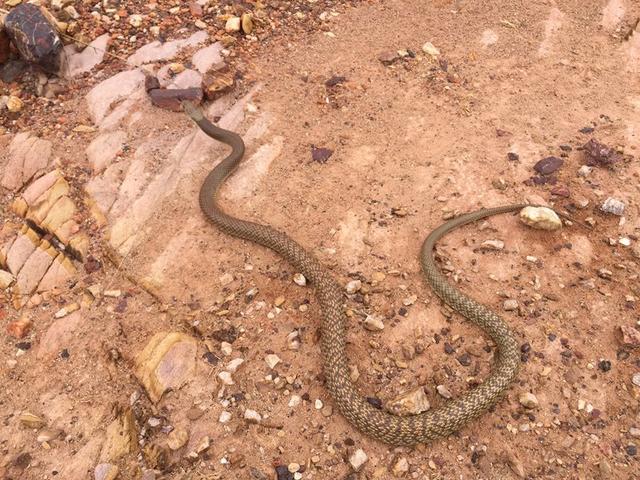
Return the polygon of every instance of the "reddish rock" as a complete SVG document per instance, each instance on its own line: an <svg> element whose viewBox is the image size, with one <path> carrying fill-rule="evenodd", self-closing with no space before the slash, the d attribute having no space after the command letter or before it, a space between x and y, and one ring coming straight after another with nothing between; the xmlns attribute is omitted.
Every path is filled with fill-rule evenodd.
<svg viewBox="0 0 640 480"><path fill-rule="evenodd" d="M636 348L640 347L640 331L633 327L623 325L619 327L620 333L620 341L624 346L629 347Z"/></svg>
<svg viewBox="0 0 640 480"><path fill-rule="evenodd" d="M149 95L153 104L158 107L174 111L182 111L181 101L190 101L197 104L201 104L203 97L203 90L200 88L190 88L188 89L170 89L166 90L162 89L155 89L150 91Z"/></svg>
<svg viewBox="0 0 640 480"><path fill-rule="evenodd" d="M534 170L541 175L549 175L557 171L563 164L564 160L558 157L547 157L537 162L534 166Z"/></svg>
<svg viewBox="0 0 640 480"><path fill-rule="evenodd" d="M588 166L610 166L622 160L623 156L614 149L592 138L592 139L583 146Z"/></svg>
<svg viewBox="0 0 640 480"><path fill-rule="evenodd" d="M153 75L145 75L145 91L148 93L152 90L160 88L160 83L157 77Z"/></svg>
<svg viewBox="0 0 640 480"><path fill-rule="evenodd" d="M562 185L558 185L551 190L551 194L554 195L568 198L570 195L570 191L567 186Z"/></svg>
<svg viewBox="0 0 640 480"><path fill-rule="evenodd" d="M28 318L24 317L20 319L9 323L6 329L8 334L13 337L17 339L21 339L25 337L29 333L32 323Z"/></svg>
<svg viewBox="0 0 640 480"><path fill-rule="evenodd" d="M0 29L0 64L4 63L9 59L10 51L10 42L8 37L4 30Z"/></svg>

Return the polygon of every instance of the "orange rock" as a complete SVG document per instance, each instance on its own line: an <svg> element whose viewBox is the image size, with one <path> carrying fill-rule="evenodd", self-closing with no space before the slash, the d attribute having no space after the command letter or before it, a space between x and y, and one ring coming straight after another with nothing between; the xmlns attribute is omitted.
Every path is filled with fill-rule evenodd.
<svg viewBox="0 0 640 480"><path fill-rule="evenodd" d="M32 323L27 317L23 317L18 320L9 323L6 328L8 334L17 339L23 338L29 333Z"/></svg>

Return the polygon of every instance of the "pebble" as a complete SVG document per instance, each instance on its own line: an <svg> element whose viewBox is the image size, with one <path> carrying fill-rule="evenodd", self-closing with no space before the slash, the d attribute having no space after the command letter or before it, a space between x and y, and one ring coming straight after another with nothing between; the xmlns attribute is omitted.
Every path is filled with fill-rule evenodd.
<svg viewBox="0 0 640 480"><path fill-rule="evenodd" d="M241 29L241 19L240 17L232 16L226 22L225 27L225 31L229 33L235 32L239 32Z"/></svg>
<svg viewBox="0 0 640 480"><path fill-rule="evenodd" d="M280 307L284 304L286 300L284 296L280 296L275 299L274 304L275 307Z"/></svg>
<svg viewBox="0 0 640 480"><path fill-rule="evenodd" d="M509 299L504 301L503 305L503 309L506 311L513 311L518 310L518 301L514 299Z"/></svg>
<svg viewBox="0 0 640 480"><path fill-rule="evenodd" d="M23 317L15 321L9 323L6 328L8 334L13 337L17 339L21 339L25 337L29 332L31 328L32 323L27 317Z"/></svg>
<svg viewBox="0 0 640 480"><path fill-rule="evenodd" d="M295 473L299 471L301 467L300 464L293 462L295 463L290 463L287 468L290 473Z"/></svg>
<svg viewBox="0 0 640 480"><path fill-rule="evenodd" d="M409 465L408 460L404 457L402 457L398 459L393 467L392 471L395 477L402 477L406 473L409 471Z"/></svg>
<svg viewBox="0 0 640 480"><path fill-rule="evenodd" d="M441 54L440 53L439 49L434 46L431 42L426 42L422 47L423 52L434 57L435 57Z"/></svg>
<svg viewBox="0 0 640 480"><path fill-rule="evenodd" d="M368 459L368 457L365 452L361 449L357 449L349 458L349 462L353 470L357 472L361 469Z"/></svg>
<svg viewBox="0 0 640 480"><path fill-rule="evenodd" d="M640 373L635 373L632 377L632 383L637 386L640 387Z"/></svg>
<svg viewBox="0 0 640 480"><path fill-rule="evenodd" d="M142 15L138 14L134 14L129 16L129 24L135 28L139 28L142 25L143 19Z"/></svg>
<svg viewBox="0 0 640 480"><path fill-rule="evenodd" d="M610 213L614 215L620 216L624 215L625 205L623 202L612 197L608 197L603 203L600 207L602 211L606 213Z"/></svg>
<svg viewBox="0 0 640 480"><path fill-rule="evenodd" d="M586 165L584 165L579 168L578 173L577 171L578 176L585 177L586 177L592 172L593 168L593 167Z"/></svg>
<svg viewBox="0 0 640 480"><path fill-rule="evenodd" d="M250 34L253 30L253 17L252 15L248 13L244 13L241 17L241 25L242 31L246 34Z"/></svg>
<svg viewBox="0 0 640 480"><path fill-rule="evenodd" d="M227 356L231 355L233 350L231 344L227 342L221 342L221 352L226 356Z"/></svg>
<svg viewBox="0 0 640 480"><path fill-rule="evenodd" d="M54 440L60 436L61 432L60 430L43 430L38 434L37 438L37 442L42 443L46 442L50 442Z"/></svg>
<svg viewBox="0 0 640 480"><path fill-rule="evenodd" d="M235 384L235 383L230 372L224 371L222 371L218 373L218 379L225 385L230 386Z"/></svg>
<svg viewBox="0 0 640 480"><path fill-rule="evenodd" d="M391 412L397 415L417 415L430 409L430 403L422 386L407 393L403 394L392 400L391 400L387 406Z"/></svg>
<svg viewBox="0 0 640 480"><path fill-rule="evenodd" d="M374 332L381 331L384 329L384 324L381 316L375 315L368 315L364 322L364 326L366 330Z"/></svg>
<svg viewBox="0 0 640 480"><path fill-rule="evenodd" d="M627 247L631 246L632 241L631 240L629 237L621 237L618 241L619 244L625 247Z"/></svg>
<svg viewBox="0 0 640 480"><path fill-rule="evenodd" d="M287 337L287 341L288 349L291 350L296 351L300 349L300 340L299 331L297 330L293 330L295 331L290 332Z"/></svg>
<svg viewBox="0 0 640 480"><path fill-rule="evenodd" d="M563 165L564 161L563 159L558 157L551 156L543 159L537 162L534 166L534 170L538 173L542 175L549 175L555 172Z"/></svg>
<svg viewBox="0 0 640 480"><path fill-rule="evenodd" d="M314 405L317 410L321 410L322 409L324 405L321 399L316 399Z"/></svg>
<svg viewBox="0 0 640 480"><path fill-rule="evenodd" d="M80 307L80 305L76 303L72 303L72 304L66 306L59 310L54 314L54 318L58 319L64 317L73 312L78 310Z"/></svg>
<svg viewBox="0 0 640 480"><path fill-rule="evenodd" d="M300 273L296 273L293 277L293 282L300 286L305 286L307 283L305 276Z"/></svg>
<svg viewBox="0 0 640 480"><path fill-rule="evenodd" d="M562 227L562 223L559 217L552 209L545 207L537 207L527 206L520 211L520 220L525 224L533 228L551 231L558 229Z"/></svg>
<svg viewBox="0 0 640 480"><path fill-rule="evenodd" d="M354 294L358 292L361 288L363 283L359 280L352 280L347 283L346 288L346 292L349 294Z"/></svg>
<svg viewBox="0 0 640 480"><path fill-rule="evenodd" d="M633 327L624 325L619 327L621 335L620 340L623 346L634 347L632 348L640 347L640 331Z"/></svg>
<svg viewBox="0 0 640 480"><path fill-rule="evenodd" d="M9 111L9 112L16 113L21 111L23 107L24 103L23 102L19 97L12 95L10 95L7 100L6 102L6 106Z"/></svg>
<svg viewBox="0 0 640 480"><path fill-rule="evenodd" d="M227 423L231 420L232 416L230 412L224 411L223 410L220 414L218 422L223 424Z"/></svg>
<svg viewBox="0 0 640 480"><path fill-rule="evenodd" d="M288 405L290 408L294 408L298 406L301 402L301 397L297 395L292 395L288 403Z"/></svg>
<svg viewBox="0 0 640 480"><path fill-rule="evenodd" d="M442 385L438 385L436 388L437 392L444 398L449 399L453 398L451 393L446 386Z"/></svg>
<svg viewBox="0 0 640 480"><path fill-rule="evenodd" d="M265 362L266 362L270 369L274 369L281 361L281 359L275 354L268 354L265 358Z"/></svg>
<svg viewBox="0 0 640 480"><path fill-rule="evenodd" d="M230 373L235 373L240 366L244 363L244 359L240 358L237 358L232 360L228 363L226 367L227 371L232 372Z"/></svg>
<svg viewBox="0 0 640 480"><path fill-rule="evenodd" d="M403 305L408 306L414 305L417 300L417 295L412 295L403 299Z"/></svg>
<svg viewBox="0 0 640 480"><path fill-rule="evenodd" d="M519 395L519 403L526 408L531 409L536 409L539 405L538 401L535 395L529 392L524 392Z"/></svg>
<svg viewBox="0 0 640 480"><path fill-rule="evenodd" d="M103 293L103 295L107 297L116 298L120 297L122 293L121 290L105 290Z"/></svg>
<svg viewBox="0 0 640 480"><path fill-rule="evenodd" d="M499 251L504 249L504 242L500 240L487 240L481 243L481 249L486 250L488 250Z"/></svg>
<svg viewBox="0 0 640 480"><path fill-rule="evenodd" d="M374 272L372 275L372 280L376 282L381 282L385 280L386 276L383 272Z"/></svg>
<svg viewBox="0 0 640 480"><path fill-rule="evenodd" d="M20 414L19 419L20 423L27 428L31 428L36 429L42 427L46 423L44 419L28 411L25 411Z"/></svg>
<svg viewBox="0 0 640 480"><path fill-rule="evenodd" d="M248 421L250 423L257 423L261 422L262 418L260 414L254 410L248 409L246 409L244 413L244 419Z"/></svg>
<svg viewBox="0 0 640 480"><path fill-rule="evenodd" d="M183 447L187 442L189 438L188 432L186 430L179 428L173 430L168 434L167 439L167 446L172 450L176 451Z"/></svg>

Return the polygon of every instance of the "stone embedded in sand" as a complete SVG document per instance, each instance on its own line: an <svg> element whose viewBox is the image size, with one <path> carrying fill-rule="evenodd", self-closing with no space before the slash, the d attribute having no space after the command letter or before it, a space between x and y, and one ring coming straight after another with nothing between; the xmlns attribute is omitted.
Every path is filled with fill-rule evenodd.
<svg viewBox="0 0 640 480"><path fill-rule="evenodd" d="M101 173L105 168L109 166L123 146L127 139L127 134L121 130L104 133L95 138L89 145L86 150L87 159L92 168L94 173Z"/></svg>
<svg viewBox="0 0 640 480"><path fill-rule="evenodd" d="M6 329L8 334L13 337L19 339L24 338L29 332L31 328L32 322L27 317L23 317L19 319L14 321L13 321L8 324Z"/></svg>
<svg viewBox="0 0 640 480"><path fill-rule="evenodd" d="M161 332L154 335L142 352L136 357L136 376L145 388L151 400L155 403L159 401L166 390L179 388L189 379L195 370L195 357L197 346L195 339L179 332Z"/></svg>
<svg viewBox="0 0 640 480"><path fill-rule="evenodd" d="M136 447L138 434L134 415L132 410L128 408L124 410L117 408L116 413L116 417L106 429L106 440L102 447L99 458L101 462L107 463L116 461L123 456L132 451Z"/></svg>
<svg viewBox="0 0 640 480"><path fill-rule="evenodd" d="M95 464L95 460L100 450L103 440L101 436L95 435L71 458L60 458L64 466L62 470L58 475L60 479L71 480L87 480L88 474Z"/></svg>
<svg viewBox="0 0 640 480"><path fill-rule="evenodd" d="M62 349L66 348L68 344L73 338L75 330L79 327L82 322L82 318L81 311L77 311L65 317L57 320L52 323L40 340L37 353L37 357L40 359L51 356L57 355Z"/></svg>
<svg viewBox="0 0 640 480"><path fill-rule="evenodd" d="M199 31L184 39L166 42L154 41L140 48L127 59L129 64L135 66L162 61L166 61L172 59L184 48L197 46L205 41L208 37L207 31Z"/></svg>
<svg viewBox="0 0 640 480"><path fill-rule="evenodd" d="M546 230L550 231L558 229L562 227L562 223L559 217L552 209L545 207L535 207L529 206L524 208L520 212L520 218L522 222L531 227L538 229Z"/></svg>
<svg viewBox="0 0 640 480"><path fill-rule="evenodd" d="M5 289L12 285L15 280L15 278L11 273L4 270L0 270L0 289L4 290Z"/></svg>
<svg viewBox="0 0 640 480"><path fill-rule="evenodd" d="M10 272L14 275L17 275L29 257L35 250L40 241L36 232L26 226L23 226L22 230L9 249L6 258L6 263Z"/></svg>
<svg viewBox="0 0 640 480"><path fill-rule="evenodd" d="M223 48L221 42L217 42L197 51L192 58L192 62L194 66L201 74L205 74L213 67L223 63L224 61L221 52Z"/></svg>
<svg viewBox="0 0 640 480"><path fill-rule="evenodd" d="M94 470L94 480L114 480L117 478L119 471L118 467L116 465L108 463L102 463L98 464Z"/></svg>
<svg viewBox="0 0 640 480"><path fill-rule="evenodd" d="M367 461L368 457L365 452L361 449L357 449L349 458L349 462L354 471L359 471Z"/></svg>
<svg viewBox="0 0 640 480"><path fill-rule="evenodd" d="M620 342L624 347L639 348L640 346L640 331L636 328L629 326L623 325L619 327L620 337Z"/></svg>
<svg viewBox="0 0 640 480"><path fill-rule="evenodd" d="M46 239L42 241L24 264L17 276L14 288L14 293L18 296L24 297L34 293L40 281L44 276L58 253ZM25 303L27 298L21 298L21 304Z"/></svg>
<svg viewBox="0 0 640 480"><path fill-rule="evenodd" d="M102 62L109 45L111 38L110 34L105 33L94 40L79 53L75 51L75 46L71 45L65 47L66 65L64 71L65 77L70 78L89 71Z"/></svg>
<svg viewBox="0 0 640 480"><path fill-rule="evenodd" d="M397 415L417 415L430 409L430 403L423 387L419 387L394 399L388 403L387 408L393 413Z"/></svg>
<svg viewBox="0 0 640 480"><path fill-rule="evenodd" d="M563 165L564 161L563 159L558 157L550 156L538 161L533 167L535 171L541 175L549 175L555 172Z"/></svg>
<svg viewBox="0 0 640 480"><path fill-rule="evenodd" d="M119 73L96 85L86 96L89 112L94 123L98 125L102 123L108 113L116 103L132 95L138 89L144 86L145 76L143 72L139 69L135 69Z"/></svg>
<svg viewBox="0 0 640 480"><path fill-rule="evenodd" d="M1 186L12 191L16 191L28 182L37 174L46 168L50 160L52 147L50 142L33 136L28 132L23 132L16 135L9 146L9 160L4 170L4 174L0 183Z"/></svg>
<svg viewBox="0 0 640 480"><path fill-rule="evenodd" d="M533 394L529 392L524 392L519 395L519 403L528 409L534 409L538 407L539 403L537 397Z"/></svg>

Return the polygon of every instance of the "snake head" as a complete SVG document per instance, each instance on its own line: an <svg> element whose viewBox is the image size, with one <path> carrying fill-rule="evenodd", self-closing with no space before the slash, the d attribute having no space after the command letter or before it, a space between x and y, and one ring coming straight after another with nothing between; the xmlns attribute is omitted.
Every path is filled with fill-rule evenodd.
<svg viewBox="0 0 640 480"><path fill-rule="evenodd" d="M182 106L185 112L193 121L198 122L204 120L204 114L201 108L189 101L182 101Z"/></svg>

